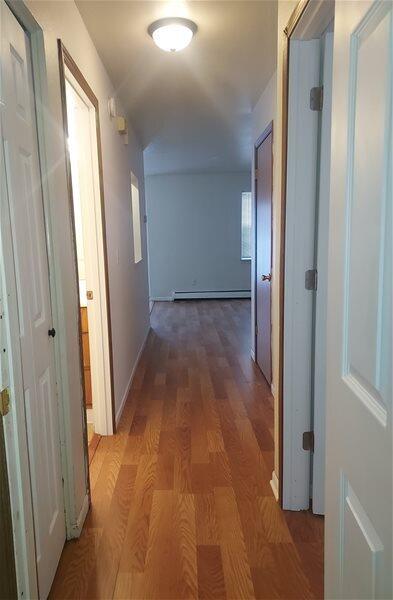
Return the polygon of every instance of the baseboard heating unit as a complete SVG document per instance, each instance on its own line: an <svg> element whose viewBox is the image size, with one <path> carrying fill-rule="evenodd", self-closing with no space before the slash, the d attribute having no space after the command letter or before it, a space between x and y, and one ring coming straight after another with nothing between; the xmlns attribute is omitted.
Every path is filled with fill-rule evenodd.
<svg viewBox="0 0 393 600"><path fill-rule="evenodd" d="M185 300L208 299L238 299L251 298L251 290L236 290L216 291L186 291L177 291L173 292L173 300Z"/></svg>

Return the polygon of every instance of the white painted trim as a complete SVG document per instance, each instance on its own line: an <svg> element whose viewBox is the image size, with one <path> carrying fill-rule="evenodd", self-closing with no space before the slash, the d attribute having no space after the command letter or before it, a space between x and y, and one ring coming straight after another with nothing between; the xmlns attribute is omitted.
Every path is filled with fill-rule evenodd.
<svg viewBox="0 0 393 600"><path fill-rule="evenodd" d="M251 290L242 290L240 291L216 291L208 292L210 291L202 292L174 292L173 300L188 299L220 299L243 298L251 298Z"/></svg>
<svg viewBox="0 0 393 600"><path fill-rule="evenodd" d="M149 309L150 315L154 307L154 301L155 300L151 299L149 301Z"/></svg>
<svg viewBox="0 0 393 600"><path fill-rule="evenodd" d="M312 381L311 377L314 292L305 289L305 271L314 268L315 252L316 199L319 113L309 109L310 88L320 85L320 40L302 41L292 40L290 46L288 117L288 155L285 248L283 396L283 508L291 510L304 510L309 508L310 465L311 455L302 448L302 434L311 428Z"/></svg>
<svg viewBox="0 0 393 600"><path fill-rule="evenodd" d="M275 398L275 386L273 381L271 384L271 393L274 398Z"/></svg>
<svg viewBox="0 0 393 600"><path fill-rule="evenodd" d="M326 426L326 376L327 354L327 291L328 281L327 277L328 257L330 174L331 130L332 118L332 86L333 48L334 36L333 32L329 32L324 35L323 46L323 108L321 118L320 138L319 185L317 235L317 252L318 288L315 301L314 330L313 425L315 440L312 469L312 509L315 514L324 514L325 492L325 465L326 461L325 450L326 438L325 434Z"/></svg>
<svg viewBox="0 0 393 600"><path fill-rule="evenodd" d="M251 348L250 355L251 353L251 357L254 362L256 362L255 352L253 348Z"/></svg>
<svg viewBox="0 0 393 600"><path fill-rule="evenodd" d="M326 29L334 17L334 0L314 0L308 4L303 14L292 35L291 39L308 40L319 38Z"/></svg>
<svg viewBox="0 0 393 600"><path fill-rule="evenodd" d="M310 114L304 111L304 107L309 105L309 92L311 87L320 85L320 49L314 50L315 60L308 54L299 58L301 45L321 43L319 39L334 17L334 2L330 0L316 0L309 3L291 39L289 73L287 183L285 282L284 315L284 378L283 401L283 482L283 508L293 510L309 509L310 492L310 453L303 451L301 445L302 433L311 429L312 382L311 377L312 333L313 306L305 317L304 302L309 303L309 297L294 292L298 283L304 284L304 271L314 267L315 252L311 266L303 266L303 272L295 273L295 268L306 255L304 245L310 242L309 236L312 232L313 247L316 221L311 228L309 210L315 210L315 198L317 190L317 169L318 151L308 137ZM315 183L308 199L301 183L315 177ZM300 227L303 237L294 244L296 227ZM313 125L315 141L318 135L318 123ZM293 78L293 86L291 74L297 68ZM301 360L298 350L302 347ZM307 201L309 211L304 210ZM302 218L296 222L302 213Z"/></svg>
<svg viewBox="0 0 393 600"><path fill-rule="evenodd" d="M90 498L88 494L86 494L82 506L80 513L78 517L69 534L68 539L74 539L79 538L88 512L90 505Z"/></svg>
<svg viewBox="0 0 393 600"><path fill-rule="evenodd" d="M165 297L152 297L151 300L152 300L154 304L154 302L173 301L173 296L169 296Z"/></svg>
<svg viewBox="0 0 393 600"><path fill-rule="evenodd" d="M272 473L272 478L270 481L270 485L273 492L275 498L278 503L279 499L279 480L274 470Z"/></svg>
<svg viewBox="0 0 393 600"><path fill-rule="evenodd" d="M126 402L131 389L133 380L142 354L147 342L151 329L151 327L149 326L139 351L132 370L129 381L128 383L119 408L116 413L116 427L120 420Z"/></svg>

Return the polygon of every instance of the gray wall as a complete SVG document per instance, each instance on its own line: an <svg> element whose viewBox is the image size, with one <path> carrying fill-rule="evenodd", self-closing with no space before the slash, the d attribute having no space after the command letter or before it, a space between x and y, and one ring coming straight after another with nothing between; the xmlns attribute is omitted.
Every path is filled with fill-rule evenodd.
<svg viewBox="0 0 393 600"><path fill-rule="evenodd" d="M150 292L151 298L170 298L173 291L213 291L250 290L250 261L242 261L240 257L241 247L241 192L251 190L251 180L250 173L198 174L157 175L146 177L146 200L148 220L148 237Z"/></svg>

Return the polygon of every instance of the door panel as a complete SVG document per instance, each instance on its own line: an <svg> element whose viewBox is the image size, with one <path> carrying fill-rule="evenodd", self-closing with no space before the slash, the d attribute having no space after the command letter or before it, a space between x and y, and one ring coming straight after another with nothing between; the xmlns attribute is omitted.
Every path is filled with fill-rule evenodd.
<svg viewBox="0 0 393 600"><path fill-rule="evenodd" d="M65 539L65 525L60 455L60 445L54 359L53 338L48 336L48 330L52 328L52 323L46 238L41 187L29 39L6 5L2 3L1 7L4 19L1 53L4 107L2 125L11 226L12 245L15 267L18 305L19 331L27 425L30 473L32 489L37 565L40 595L47 598Z"/></svg>
<svg viewBox="0 0 393 600"><path fill-rule="evenodd" d="M269 384L271 384L272 377L271 354L271 282L272 260L272 138L273 134L270 132L256 151L256 255L256 321L257 325L256 348L256 360Z"/></svg>
<svg viewBox="0 0 393 600"><path fill-rule="evenodd" d="M326 595L330 598L391 598L393 593L392 570L392 181L392 2L341 2L336 4L333 86L331 200L329 252L327 384L326 568Z"/></svg>

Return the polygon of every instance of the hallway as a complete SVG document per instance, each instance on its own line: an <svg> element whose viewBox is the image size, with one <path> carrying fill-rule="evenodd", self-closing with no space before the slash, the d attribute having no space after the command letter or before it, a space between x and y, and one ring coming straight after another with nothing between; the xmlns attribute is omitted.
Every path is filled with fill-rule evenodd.
<svg viewBox="0 0 393 600"><path fill-rule="evenodd" d="M283 513L276 502L269 483L273 468L273 407L271 394L262 376L249 356L250 338L250 303L247 299L226 301L168 302L155 304L152 314L152 330L134 378L133 386L116 435L101 438L90 467L92 503L80 540L66 543L51 592L51 598L152 598L163 599L186 598L320 598L323 594L323 520L308 513Z"/></svg>

